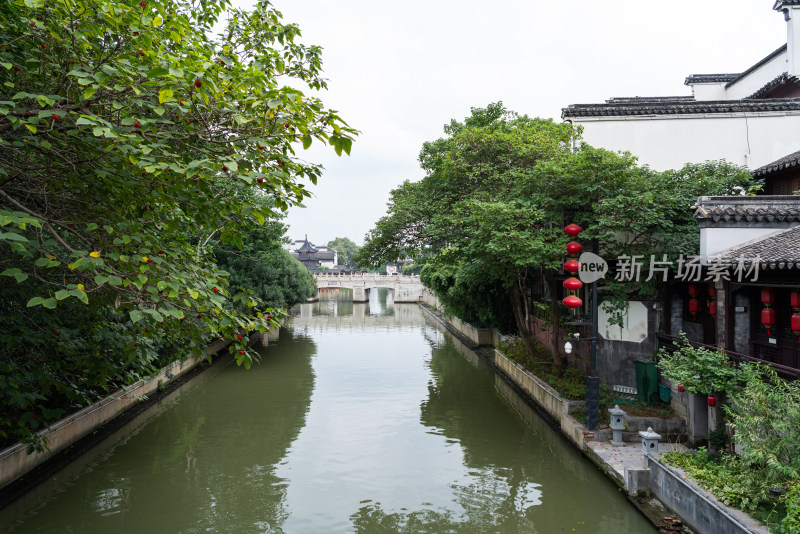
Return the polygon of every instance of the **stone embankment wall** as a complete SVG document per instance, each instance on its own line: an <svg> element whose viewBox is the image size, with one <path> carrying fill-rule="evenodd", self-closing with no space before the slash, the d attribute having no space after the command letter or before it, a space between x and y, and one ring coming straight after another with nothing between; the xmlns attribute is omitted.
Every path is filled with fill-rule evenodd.
<svg viewBox="0 0 800 534"><path fill-rule="evenodd" d="M687 480L683 472L673 467L660 463L657 455L646 454L646 462L650 472L649 481L649 488L654 497L679 516L690 526L698 532L704 534L768 534L769 529L743 512L723 505L714 496Z"/></svg>
<svg viewBox="0 0 800 534"><path fill-rule="evenodd" d="M437 297L429 290L425 288L418 301L439 314L447 324L451 328L455 330L464 338L469 341L472 347L487 346L494 346L498 344L502 336L498 333L491 329L485 328L477 328L455 317L447 315Z"/></svg>
<svg viewBox="0 0 800 534"><path fill-rule="evenodd" d="M190 358L183 361L175 362L161 370L159 374L147 380L140 380L124 390L120 390L89 406L58 421L39 433L47 442L47 451L27 454L27 445L18 443L0 452L0 489L16 480L135 405L143 398L151 394L206 361L205 358L194 359ZM229 345L229 341L218 340L207 347L207 354L215 354Z"/></svg>

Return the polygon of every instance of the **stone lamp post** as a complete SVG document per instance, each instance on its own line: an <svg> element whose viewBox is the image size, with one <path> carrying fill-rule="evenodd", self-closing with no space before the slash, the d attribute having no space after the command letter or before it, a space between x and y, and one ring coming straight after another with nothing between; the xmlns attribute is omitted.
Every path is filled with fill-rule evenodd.
<svg viewBox="0 0 800 534"><path fill-rule="evenodd" d="M610 415L610 423L609 425L612 430L612 440L611 444L614 446L624 446L622 435L622 433L625 427L625 420L626 412L615 405L614 408L609 408L608 411Z"/></svg>

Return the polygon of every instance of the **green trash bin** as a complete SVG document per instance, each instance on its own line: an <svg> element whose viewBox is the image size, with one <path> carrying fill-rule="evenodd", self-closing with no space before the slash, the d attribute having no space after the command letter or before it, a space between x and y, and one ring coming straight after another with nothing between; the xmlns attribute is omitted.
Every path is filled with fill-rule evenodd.
<svg viewBox="0 0 800 534"><path fill-rule="evenodd" d="M644 360L638 359L635 361L636 371L636 379L637 393L639 400L651 404L657 404L659 393L657 371L657 362L652 360Z"/></svg>

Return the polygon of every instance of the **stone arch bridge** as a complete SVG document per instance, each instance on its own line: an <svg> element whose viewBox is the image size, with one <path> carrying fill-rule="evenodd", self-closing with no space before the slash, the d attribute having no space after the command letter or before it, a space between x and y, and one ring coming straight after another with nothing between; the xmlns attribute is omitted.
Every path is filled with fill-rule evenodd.
<svg viewBox="0 0 800 534"><path fill-rule="evenodd" d="M424 288L418 276L366 274L339 274L319 273L314 275L318 290L330 288L343 288L352 289L353 302L369 302L369 291L374 288L388 288L394 291L394 303L417 302L423 293Z"/></svg>

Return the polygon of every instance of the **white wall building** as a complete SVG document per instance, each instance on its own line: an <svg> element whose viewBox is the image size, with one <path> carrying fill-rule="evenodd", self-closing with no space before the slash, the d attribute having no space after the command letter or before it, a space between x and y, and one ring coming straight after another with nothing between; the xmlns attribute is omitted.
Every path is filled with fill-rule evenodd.
<svg viewBox="0 0 800 534"><path fill-rule="evenodd" d="M787 44L741 73L697 74L688 76L684 83L692 89L692 96L612 98L601 104L575 104L562 109L562 119L584 127L583 140L590 145L616 151L628 151L655 170L677 169L686 164L722 159L754 169L770 163L796 151L800 142L800 16L800 0L777 0L772 8L783 13L787 22Z"/></svg>

